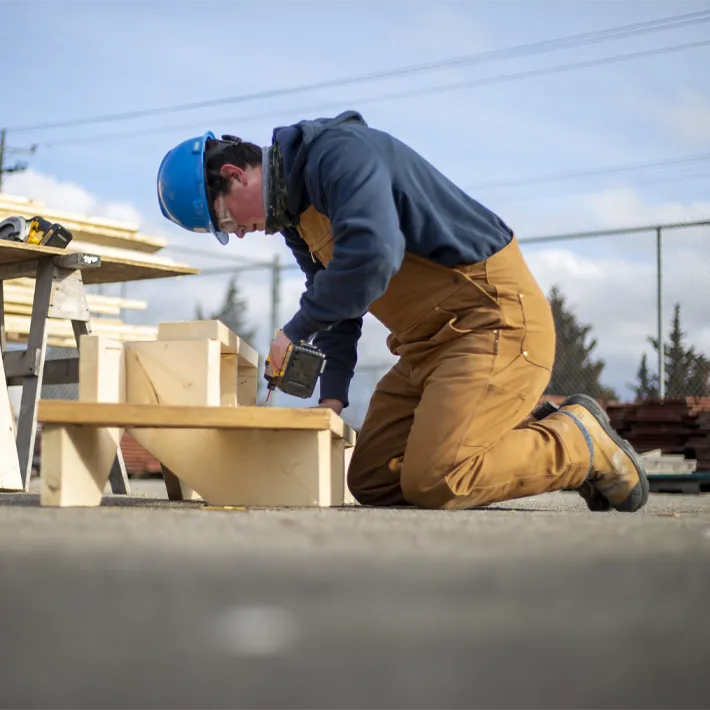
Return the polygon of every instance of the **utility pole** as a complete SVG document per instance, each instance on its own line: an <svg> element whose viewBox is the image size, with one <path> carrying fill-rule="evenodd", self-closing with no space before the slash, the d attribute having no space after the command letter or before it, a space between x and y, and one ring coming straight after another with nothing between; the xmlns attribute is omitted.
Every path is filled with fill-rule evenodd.
<svg viewBox="0 0 710 710"><path fill-rule="evenodd" d="M272 271L271 313L271 331L270 338L273 338L279 326L280 304L281 280L281 268L280 259L278 254L274 255L271 267ZM273 405L276 393L275 389L270 395L269 404Z"/></svg>
<svg viewBox="0 0 710 710"><path fill-rule="evenodd" d="M4 128L0 130L0 192L2 192L2 187L3 175L7 173L22 172L27 169L27 163L16 163L15 165L6 167L5 162L7 154L11 152L15 153L34 154L37 148L36 144L31 146L29 149L9 148L6 145L7 130Z"/></svg>

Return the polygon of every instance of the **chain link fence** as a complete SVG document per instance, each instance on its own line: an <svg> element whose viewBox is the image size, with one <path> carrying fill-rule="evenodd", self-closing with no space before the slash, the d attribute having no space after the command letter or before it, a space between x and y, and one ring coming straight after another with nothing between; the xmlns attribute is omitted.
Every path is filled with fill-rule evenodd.
<svg viewBox="0 0 710 710"><path fill-rule="evenodd" d="M531 269L551 303L555 317L557 338L556 361L547 394L564 396L581 391L602 400L624 402L649 399L710 396L710 309L706 293L710 275L710 221L521 239L521 248ZM195 307L198 302L207 318L219 310L231 278L235 277L239 288L241 329L248 332L248 340L263 355L275 331L297 310L305 278L285 253L280 260L214 269L200 265L199 289L190 288L190 299L176 300L173 319L196 318ZM360 427L375 385L396 360L385 347L386 330L367 314L359 347L358 362L350 390L351 402L344 418L353 426ZM306 402L276 392L271 401L278 406L312 406L317 398ZM42 395L75 397L75 390L52 388ZM659 333L664 355L659 357ZM262 388L259 402L263 402L266 391Z"/></svg>

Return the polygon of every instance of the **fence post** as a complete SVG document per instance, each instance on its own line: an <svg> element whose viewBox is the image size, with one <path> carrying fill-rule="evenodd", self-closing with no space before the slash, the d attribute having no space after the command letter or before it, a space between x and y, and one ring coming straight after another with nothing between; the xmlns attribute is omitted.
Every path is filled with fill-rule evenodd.
<svg viewBox="0 0 710 710"><path fill-rule="evenodd" d="M272 262L271 297L271 331L267 342L270 342L279 327L281 282L281 267L279 254L275 254ZM271 394L268 404L273 404L276 396L276 389Z"/></svg>
<svg viewBox="0 0 710 710"><path fill-rule="evenodd" d="M665 397L665 364L663 334L663 312L662 289L662 229L659 225L656 229L657 285L657 328L658 350L658 367L659 389L659 396L662 401Z"/></svg>

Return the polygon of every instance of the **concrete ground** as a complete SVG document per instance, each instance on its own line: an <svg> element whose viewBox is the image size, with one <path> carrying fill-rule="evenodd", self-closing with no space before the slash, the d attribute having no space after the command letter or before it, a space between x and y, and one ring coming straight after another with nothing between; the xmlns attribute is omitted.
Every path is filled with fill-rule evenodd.
<svg viewBox="0 0 710 710"><path fill-rule="evenodd" d="M157 481L135 483L132 499L107 496L97 509L42 509L35 494L0 494L0 706L18 708L327 708L649 708L710 707L710 496L653 495L644 511L635 515L589 513L574 493L557 493L477 511L452 512L353 508L322 510L214 510L199 503L169 503Z"/></svg>

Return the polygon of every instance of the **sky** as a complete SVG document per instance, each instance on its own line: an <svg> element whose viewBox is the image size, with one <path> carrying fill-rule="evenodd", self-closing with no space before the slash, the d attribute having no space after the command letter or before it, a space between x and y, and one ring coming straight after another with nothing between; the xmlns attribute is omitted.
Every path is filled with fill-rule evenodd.
<svg viewBox="0 0 710 710"><path fill-rule="evenodd" d="M200 268L229 266L241 258L263 261L278 253L284 263L295 263L279 237L255 234L222 248L211 236L187 233L163 219L156 200L155 179L162 156L178 142L209 130L267 144L274 127L355 108L370 124L407 142L466 191L500 215L522 240L535 236L710 218L710 44L595 66L569 68L570 64L710 40L710 22L517 58L469 64L389 78L127 120L22 131L34 125L303 86L710 9L710 2L337 2L100 2L22 2L0 2L0 97L0 127L7 127L9 147L39 146L33 156L10 156L28 162L29 170L4 177L3 191L38 199L63 210L139 223L142 232L165 236L171 245L205 249L206 257L166 251L171 257ZM528 245L523 251L545 291L557 283L582 322L589 323L598 342L595 354L607 361L602 380L628 397L642 351L652 352L645 338L656 330L655 235L649 234ZM665 233L663 299L666 322L676 301L681 303L684 327L692 343L710 355L707 283L710 276L710 228ZM229 276L205 276L127 285L128 296L150 301L147 311L127 313L126 321L148 323L194 317L195 305L217 309ZM352 423L359 423L382 364L392 363L380 325L368 315L360 349L360 364L353 386ZM271 333L270 271L242 272L240 283L259 350L267 348ZM280 323L288 321L297 307L304 280L297 270L284 271ZM689 157L693 160L652 169L563 177L570 174ZM567 71L534 72L564 65Z"/></svg>

